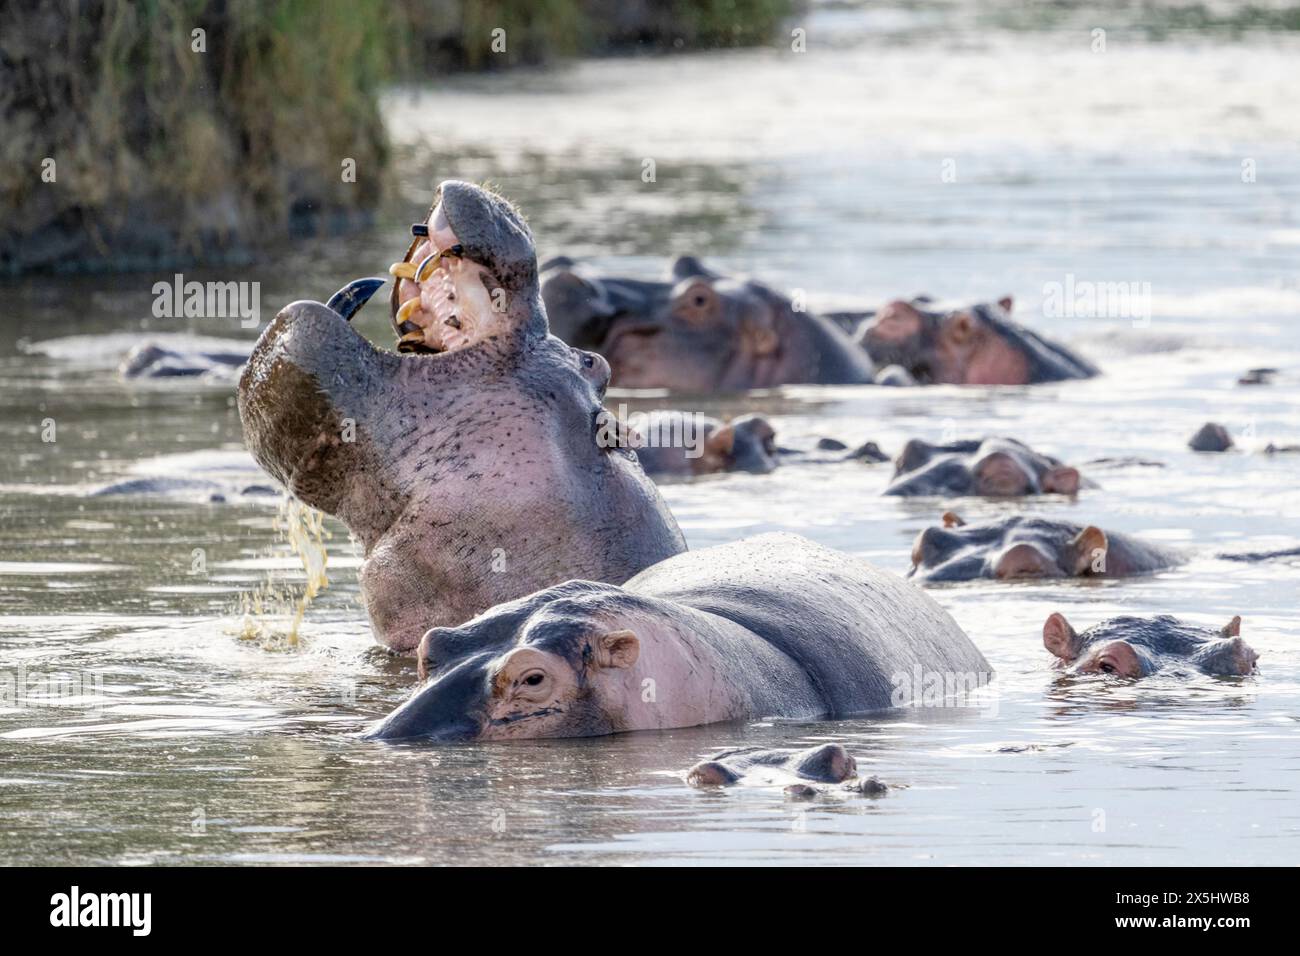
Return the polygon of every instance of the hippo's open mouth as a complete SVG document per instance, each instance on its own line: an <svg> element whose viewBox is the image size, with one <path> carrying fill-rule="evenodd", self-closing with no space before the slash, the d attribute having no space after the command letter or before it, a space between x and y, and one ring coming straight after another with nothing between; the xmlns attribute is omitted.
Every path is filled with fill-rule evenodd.
<svg viewBox="0 0 1300 956"><path fill-rule="evenodd" d="M464 247L448 225L434 226L427 222L412 225L413 240L403 260L390 266L389 272L396 281L392 302L394 327L398 336L398 352L441 353L465 347L488 335L499 326L505 309L500 282L486 267L467 258Z"/></svg>

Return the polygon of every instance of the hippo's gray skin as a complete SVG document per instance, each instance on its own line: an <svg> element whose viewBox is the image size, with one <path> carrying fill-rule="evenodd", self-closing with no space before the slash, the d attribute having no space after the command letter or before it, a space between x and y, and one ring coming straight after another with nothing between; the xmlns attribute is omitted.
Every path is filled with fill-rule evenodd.
<svg viewBox="0 0 1300 956"><path fill-rule="evenodd" d="M989 664L948 614L922 591L857 559L784 532L680 554L642 572L622 586L574 580L497 607L459 627L430 629L419 646L420 671L428 683L370 732L377 739L429 738L443 740L589 736L771 717L800 718L841 717L895 707L899 690L918 672L969 676L972 687L989 678Z"/></svg>
<svg viewBox="0 0 1300 956"><path fill-rule="evenodd" d="M1189 440L1188 445L1191 449L1200 452L1224 452L1232 448L1234 443L1230 433L1223 425L1212 422L1206 422Z"/></svg>
<svg viewBox="0 0 1300 956"><path fill-rule="evenodd" d="M930 300L920 296L910 302L894 300L862 322L854 338L865 349L877 367L902 366L918 384L1017 385L1086 378L1099 374L1097 368L1061 345L1051 342L1010 319L1011 298L946 312L929 310Z"/></svg>
<svg viewBox="0 0 1300 956"><path fill-rule="evenodd" d="M1043 627L1043 645L1072 673L1101 673L1132 679L1149 676L1159 671L1178 673L1198 672L1218 676L1244 676L1255 672L1258 654L1240 638L1241 617L1236 617L1221 629L1186 623L1167 615L1145 618L1126 616L1112 618L1078 633L1061 613L1053 613Z"/></svg>
<svg viewBox="0 0 1300 956"><path fill-rule="evenodd" d="M155 343L147 342L134 347L123 360L118 373L125 379L209 378L229 380L237 376L248 358L248 351L219 351L215 350L181 351L166 348Z"/></svg>
<svg viewBox="0 0 1300 956"><path fill-rule="evenodd" d="M629 439L646 473L657 479L697 476L727 472L769 473L785 462L816 464L851 461L877 463L890 460L874 442L867 442L854 449L835 439L823 438L811 449L782 447L775 444L775 430L766 419L757 415L738 416L725 423L709 417L672 410L656 410L640 420L632 419L628 423L641 438L642 444Z"/></svg>
<svg viewBox="0 0 1300 956"><path fill-rule="evenodd" d="M129 496L166 497L202 497L213 503L224 503L232 495L239 497L259 497L278 496L278 492L268 485L257 484L238 487L229 487L215 481L164 476L153 476L121 480L99 488L90 493L92 497Z"/></svg>
<svg viewBox="0 0 1300 956"><path fill-rule="evenodd" d="M460 248L452 270L442 259L424 284L402 278L400 301L453 287L460 311L454 328L438 305L409 319L439 345L438 354L398 354L373 348L346 320L381 283L372 281L358 301L355 283L331 300L341 312L316 302L292 302L264 329L240 381L239 406L247 446L260 465L303 501L344 521L365 550L359 581L377 640L395 650L413 650L429 626L454 626L496 605L574 577L619 582L686 547L669 511L630 450L597 445L609 368L599 357L573 349L547 333L531 233L510 203L473 185L449 180L441 185L425 230L440 249Z"/></svg>
<svg viewBox="0 0 1300 956"><path fill-rule="evenodd" d="M650 282L597 275L574 266L570 259L552 260L541 289L555 331L572 345L597 351L611 363L613 385L623 388L662 388L698 394L773 387L785 384L872 384L876 372L867 357L836 324L812 313L794 310L790 299L757 281L729 278L706 268L693 257L680 257L671 265L671 281Z"/></svg>
<svg viewBox="0 0 1300 956"><path fill-rule="evenodd" d="M840 783L857 775L856 761L841 745L829 743L798 751L751 748L739 748L722 751L695 765L687 773L687 784L697 787L726 786L737 783L757 768L773 768L796 777L822 783Z"/></svg>
<svg viewBox="0 0 1300 956"><path fill-rule="evenodd" d="M1005 497L1044 494L1075 495L1081 486L1081 477L1077 469L1065 465L1055 458L1038 453L1015 439L990 437L979 440L970 440L934 445L915 439L909 441L897 459L895 476L883 494L898 496L974 496Z"/></svg>
<svg viewBox="0 0 1300 956"><path fill-rule="evenodd" d="M775 430L765 418L754 414L738 417L726 423L711 417L669 410L651 412L642 423L635 425L641 441L633 440L633 448L645 472L652 476L689 476L738 471L760 474L770 473L779 465L778 450L775 445Z"/></svg>
<svg viewBox="0 0 1300 956"><path fill-rule="evenodd" d="M920 533L913 544L911 578L928 583L963 581L982 578L1019 579L1076 577L1113 578L1152 572L1177 565L1187 559L1180 552L1150 544L1128 535L1054 519L1017 516L977 525L966 525L950 512L944 516L945 527L929 527Z"/></svg>

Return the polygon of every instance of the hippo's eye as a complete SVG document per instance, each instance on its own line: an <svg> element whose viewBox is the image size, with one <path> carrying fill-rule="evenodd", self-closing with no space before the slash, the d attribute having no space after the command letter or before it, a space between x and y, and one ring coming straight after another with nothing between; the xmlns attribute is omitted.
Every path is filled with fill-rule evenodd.
<svg viewBox="0 0 1300 956"><path fill-rule="evenodd" d="M592 368L594 365L594 357L590 354L583 353L582 358L582 364L587 368Z"/></svg>
<svg viewBox="0 0 1300 956"><path fill-rule="evenodd" d="M523 678L522 683L528 686L536 687L542 683L544 679L544 675L540 672L535 672Z"/></svg>
<svg viewBox="0 0 1300 956"><path fill-rule="evenodd" d="M1115 668L1110 662L1102 662L1099 669L1104 673L1109 674L1115 673Z"/></svg>

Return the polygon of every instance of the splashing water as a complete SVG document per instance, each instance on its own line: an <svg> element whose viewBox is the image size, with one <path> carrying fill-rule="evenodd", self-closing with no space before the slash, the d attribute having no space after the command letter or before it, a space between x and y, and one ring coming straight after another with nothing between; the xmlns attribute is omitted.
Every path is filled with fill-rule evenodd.
<svg viewBox="0 0 1300 956"><path fill-rule="evenodd" d="M272 523L279 542L269 552L274 555L285 543L298 558L305 574L305 584L301 592L268 573L266 581L240 596L242 620L237 633L242 640L256 640L269 648L298 646L300 628L307 607L320 591L328 586L326 542L332 535L325 527L323 513L286 494Z"/></svg>

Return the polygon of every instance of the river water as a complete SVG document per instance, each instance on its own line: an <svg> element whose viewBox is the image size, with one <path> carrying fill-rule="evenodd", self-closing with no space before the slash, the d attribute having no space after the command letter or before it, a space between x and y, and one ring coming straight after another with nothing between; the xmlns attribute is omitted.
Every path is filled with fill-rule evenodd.
<svg viewBox="0 0 1300 956"><path fill-rule="evenodd" d="M324 297L353 275L383 273L440 178L492 179L528 213L543 256L562 252L650 276L678 251L809 294L813 306L867 306L922 291L959 302L1014 294L1020 319L1077 347L1105 369L1096 380L1024 389L798 388L715 401L611 393L611 404L769 414L785 444L831 436L897 451L906 439L1010 434L1073 463L1136 456L1164 465L1084 467L1100 487L1067 502L903 501L880 497L890 466L790 465L769 476L726 476L663 488L693 548L781 528L905 572L913 536L951 506L970 521L1023 508L1185 546L1194 560L1172 572L1116 583L963 584L933 590L997 668L996 690L979 708L915 711L841 722L729 725L596 739L437 748L360 743L354 734L409 693L415 669L373 648L354 582L359 553L341 524L287 516L329 582L289 632L308 574L277 524L282 508L242 449L231 383L124 384L114 370L124 349L148 334L249 339L236 319L156 319L152 276L31 279L6 286L0 337L0 665L0 863L305 862L1087 864L1294 863L1300 850L1300 563L1228 563L1215 553L1294 545L1300 537L1300 455L1263 455L1267 442L1300 444L1300 35L1147 29L1110 15L1013 24L972 5L922 4L898 10L817 8L802 24L808 47L588 62L553 72L488 75L393 91L384 100L398 152L390 196L376 230L344 241L303 242L247 272L186 272L186 279L260 280L264 322L286 300ZM1240 613L1260 674L1241 680L1062 681L1041 645L1041 622L1056 609L1082 627L1115 613L1171 613L1216 626ZM839 740L893 789L880 800L836 794L794 804L774 785L700 793L683 785L682 770L716 748L741 744L799 746ZM1099 318L1046 308L1052 283L1125 282L1151 307ZM1228 426L1239 447L1222 456L1190 453L1185 440L1211 418ZM104 484L145 476L176 479L168 495L89 496ZM1241 387L1237 377L1259 365L1283 370L1272 386ZM377 342L390 342L377 306L362 321Z"/></svg>

